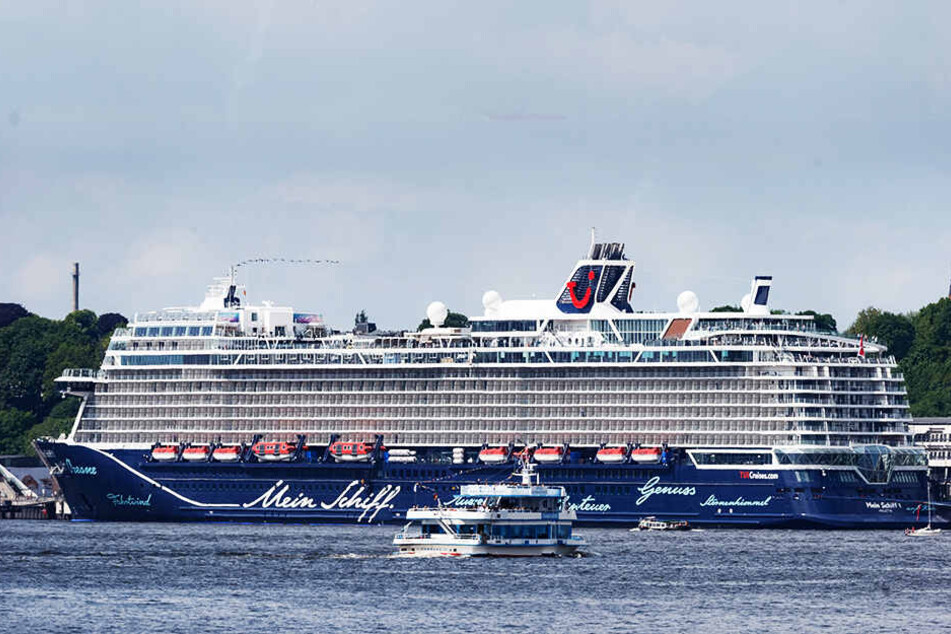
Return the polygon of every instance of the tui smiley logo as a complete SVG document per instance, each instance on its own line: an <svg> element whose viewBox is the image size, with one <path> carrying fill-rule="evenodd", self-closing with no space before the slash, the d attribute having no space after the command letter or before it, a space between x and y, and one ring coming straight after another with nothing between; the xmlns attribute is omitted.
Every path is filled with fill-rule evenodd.
<svg viewBox="0 0 951 634"><path fill-rule="evenodd" d="M576 309L582 309L586 307L591 298L593 282L596 276L594 271L590 270L587 275L589 283L583 297L579 300L575 294L575 289L577 286L577 282L571 281L566 284L572 304Z"/></svg>

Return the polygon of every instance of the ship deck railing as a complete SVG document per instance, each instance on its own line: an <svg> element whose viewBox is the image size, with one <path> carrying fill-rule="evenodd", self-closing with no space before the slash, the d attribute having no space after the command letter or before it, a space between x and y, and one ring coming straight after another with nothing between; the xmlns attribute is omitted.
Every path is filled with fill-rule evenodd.
<svg viewBox="0 0 951 634"><path fill-rule="evenodd" d="M83 368L65 368L58 380L96 380L104 378L104 374L103 370Z"/></svg>

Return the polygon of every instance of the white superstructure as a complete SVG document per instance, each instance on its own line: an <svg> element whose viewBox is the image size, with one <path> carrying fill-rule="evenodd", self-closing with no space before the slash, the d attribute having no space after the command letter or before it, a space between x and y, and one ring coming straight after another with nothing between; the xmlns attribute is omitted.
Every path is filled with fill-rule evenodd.
<svg viewBox="0 0 951 634"><path fill-rule="evenodd" d="M443 311L434 310L435 328L393 335L330 333L319 316L269 304L248 307L239 301L240 289L229 277L215 282L200 307L138 314L128 328L116 331L99 371L67 371L59 380L85 399L69 440L103 448L148 447L156 443L244 443L256 435L277 441L304 434L310 443L327 443L332 436L367 442L382 434L388 447L479 447L485 444L598 446L632 444L697 448L810 448L908 444L908 405L902 376L882 345L818 330L811 315L769 314L770 277L756 277L742 312L700 312L695 294L682 293L675 313L636 312L632 306L634 263L624 257L622 244L592 244L554 300L504 300L494 291L483 296L483 315L471 318L470 328L447 328L436 322Z"/></svg>

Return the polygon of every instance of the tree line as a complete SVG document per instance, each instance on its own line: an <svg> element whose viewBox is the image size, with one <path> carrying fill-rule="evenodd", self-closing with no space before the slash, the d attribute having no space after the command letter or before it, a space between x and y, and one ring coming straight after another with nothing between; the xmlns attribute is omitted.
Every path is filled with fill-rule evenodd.
<svg viewBox="0 0 951 634"><path fill-rule="evenodd" d="M864 335L872 337L888 346L889 352L894 355L905 378L912 415L916 417L951 417L951 299L944 298L914 312L903 314L897 314L870 307L861 311L847 333L854 335Z"/></svg>
<svg viewBox="0 0 951 634"><path fill-rule="evenodd" d="M69 431L78 409L78 399L64 399L54 381L65 368L98 368L114 328L127 324L126 318L116 313L106 313L100 316L89 310L82 310L71 313L62 320L51 320L32 314L19 304L0 303L0 454L34 453L29 441L40 436L56 436Z"/></svg>

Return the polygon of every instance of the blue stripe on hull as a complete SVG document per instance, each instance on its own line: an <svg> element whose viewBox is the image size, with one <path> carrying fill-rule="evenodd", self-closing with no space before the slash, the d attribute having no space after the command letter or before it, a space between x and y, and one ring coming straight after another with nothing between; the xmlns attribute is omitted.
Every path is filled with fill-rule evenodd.
<svg viewBox="0 0 951 634"><path fill-rule="evenodd" d="M143 451L124 450L104 452L79 445L38 441L37 446L49 463L63 470L57 477L75 518L126 521L188 521L401 523L411 506L453 502L461 484L502 481L512 476L512 465L483 465L286 463L282 464L162 463L147 462ZM921 501L926 498L924 474L912 483L888 483L887 492L878 486L837 483L832 472L798 472L752 467L759 479L737 470L701 470L683 463L671 465L540 465L543 483L566 486L580 525L629 526L650 515L663 519L684 519L697 526L851 528L902 528L926 523ZM935 517L935 525L948 525L947 517Z"/></svg>

